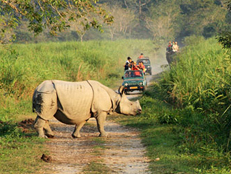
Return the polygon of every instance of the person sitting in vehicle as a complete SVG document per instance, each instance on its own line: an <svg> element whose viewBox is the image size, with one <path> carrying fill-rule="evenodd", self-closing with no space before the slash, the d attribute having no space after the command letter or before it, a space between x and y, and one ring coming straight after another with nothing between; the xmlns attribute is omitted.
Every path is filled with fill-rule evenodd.
<svg viewBox="0 0 231 174"><path fill-rule="evenodd" d="M141 75L141 71L135 71L134 74L135 77L140 77Z"/></svg>
<svg viewBox="0 0 231 174"><path fill-rule="evenodd" d="M174 43L172 47L172 51L175 52L177 52L179 49L178 44L177 46L177 42L172 42Z"/></svg>
<svg viewBox="0 0 231 174"><path fill-rule="evenodd" d="M142 52L138 58L140 59L145 57L144 56Z"/></svg>
<svg viewBox="0 0 231 174"><path fill-rule="evenodd" d="M133 70L139 70L139 68L137 67L135 62L133 61L131 61L131 64L130 69Z"/></svg>
<svg viewBox="0 0 231 174"><path fill-rule="evenodd" d="M124 71L129 70L129 63L127 61L124 66Z"/></svg>
<svg viewBox="0 0 231 174"><path fill-rule="evenodd" d="M124 66L124 71L129 70L129 66L132 60L130 57L128 57L126 62Z"/></svg>
<svg viewBox="0 0 231 174"><path fill-rule="evenodd" d="M125 78L131 77L128 75L132 75L128 73L130 72L127 71L124 76L125 76Z"/></svg>
<svg viewBox="0 0 231 174"><path fill-rule="evenodd" d="M167 48L167 51L170 52L172 51L172 44L170 40Z"/></svg>
<svg viewBox="0 0 231 174"><path fill-rule="evenodd" d="M141 71L143 71L144 74L145 72L145 67L142 60L141 62L140 60L138 67Z"/></svg>

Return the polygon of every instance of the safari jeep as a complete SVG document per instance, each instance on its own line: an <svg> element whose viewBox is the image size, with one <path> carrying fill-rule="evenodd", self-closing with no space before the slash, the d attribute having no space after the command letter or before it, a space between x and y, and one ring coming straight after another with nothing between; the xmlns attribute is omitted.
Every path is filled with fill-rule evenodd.
<svg viewBox="0 0 231 174"><path fill-rule="evenodd" d="M122 76L123 81L122 86L124 86L125 93L135 91L135 90L144 91L147 86L147 82L144 75L142 71L136 70L129 70L125 71L123 78Z"/></svg>
<svg viewBox="0 0 231 174"><path fill-rule="evenodd" d="M146 70L145 71L145 75L147 73L151 75L152 75L152 70L151 63L149 57L144 57L146 58L139 58L137 59L137 63L138 65L140 61L142 61L144 65Z"/></svg>

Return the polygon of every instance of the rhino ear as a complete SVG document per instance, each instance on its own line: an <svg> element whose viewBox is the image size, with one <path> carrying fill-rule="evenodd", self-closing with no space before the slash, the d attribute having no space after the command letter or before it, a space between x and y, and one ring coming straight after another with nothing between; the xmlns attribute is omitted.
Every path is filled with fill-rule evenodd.
<svg viewBox="0 0 231 174"><path fill-rule="evenodd" d="M119 94L122 96L124 92L124 86L120 86L118 90Z"/></svg>

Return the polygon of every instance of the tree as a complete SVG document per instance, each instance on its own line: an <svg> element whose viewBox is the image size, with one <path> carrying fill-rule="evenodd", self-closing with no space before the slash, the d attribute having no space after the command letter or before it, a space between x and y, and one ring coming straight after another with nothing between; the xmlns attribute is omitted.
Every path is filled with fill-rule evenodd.
<svg viewBox="0 0 231 174"><path fill-rule="evenodd" d="M220 26L225 22L225 17L227 13L227 11L219 5L216 4L214 0L196 0L194 1L189 1L188 3L184 3L185 7L187 4L187 11L183 11L185 24L184 31L189 32L187 33L198 35L202 35L205 30L210 28L211 29L215 31L214 34L219 31Z"/></svg>
<svg viewBox="0 0 231 174"><path fill-rule="evenodd" d="M169 1L165 0L158 3L153 4L149 9L149 17L146 17L145 22L146 22L146 26L151 32L154 38L158 38L165 41L169 39L173 39L179 31L178 29L180 13L181 12L180 7L178 2L177 1L179 0L173 0Z"/></svg>
<svg viewBox="0 0 231 174"><path fill-rule="evenodd" d="M13 37L15 33L14 34L14 29L17 25L16 24L16 19L12 18L10 17L12 16L10 16L6 14L7 15L1 15L0 18L0 43L7 43L13 39L15 37Z"/></svg>
<svg viewBox="0 0 231 174"><path fill-rule="evenodd" d="M126 36L126 35L130 30L132 27L132 25L131 25L135 17L135 15L133 11L129 9L125 9L118 5L115 5L111 7L106 7L104 8L108 10L106 11L110 11L110 12L114 18L114 22L113 24L108 26L108 27L110 34L111 40L115 39L114 38L114 35L121 35Z"/></svg>
<svg viewBox="0 0 231 174"><path fill-rule="evenodd" d="M138 12L139 16L139 18L142 14L143 8L147 6L151 1L152 0L122 0L124 1L124 5L128 8L131 8L131 6L135 6Z"/></svg>
<svg viewBox="0 0 231 174"><path fill-rule="evenodd" d="M231 31L230 26L228 27L224 30L219 33L218 37L217 37L219 42L223 45L224 48L231 48ZM229 12L231 12L231 0L225 0L225 3L223 4L228 5L226 6Z"/></svg>
<svg viewBox="0 0 231 174"><path fill-rule="evenodd" d="M113 23L113 17L108 15L106 11L100 7L100 5L96 2L99 0L36 0L0 0L0 22L5 24L5 28L1 28L0 34L1 38L4 38L8 30L13 28L17 26L19 21L26 18L29 22L28 28L36 34L40 33L45 29L43 28L48 28L51 34L55 35L69 27L69 23L81 20L79 19L87 21L87 22L83 24L87 30L91 27L101 29L102 25L92 16L91 20L88 19L89 15L98 17L102 18L103 22L108 23ZM6 15L9 18L5 18Z"/></svg>
<svg viewBox="0 0 231 174"><path fill-rule="evenodd" d="M86 21L79 19L81 20L79 20L75 22L71 22L70 25L71 26L70 29L71 31L75 31L80 38L80 41L83 42L83 37L86 33L87 30L86 25L84 22Z"/></svg>

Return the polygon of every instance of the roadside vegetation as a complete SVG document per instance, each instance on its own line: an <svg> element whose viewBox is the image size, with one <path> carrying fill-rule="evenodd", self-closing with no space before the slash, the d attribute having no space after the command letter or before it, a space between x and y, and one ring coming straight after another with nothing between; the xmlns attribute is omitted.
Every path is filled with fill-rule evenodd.
<svg viewBox="0 0 231 174"><path fill-rule="evenodd" d="M41 165L40 156L46 151L42 147L42 140L35 138L36 134L33 128L33 120L35 116L32 112L31 98L35 88L43 81L49 79L65 80L70 81L93 80L97 80L110 87L121 78L123 71L123 65L126 60L127 56L135 57L140 54L139 50L144 50L149 52L157 47L151 40L121 40L116 42L108 41L70 42L54 43L24 44L2 45L0 49L0 93L1 97L0 106L0 173L33 173L40 167L33 167Z"/></svg>
<svg viewBox="0 0 231 174"><path fill-rule="evenodd" d="M159 79L150 88L140 100L143 110L142 115L137 117L122 117L117 120L126 125L133 126L140 129L142 133L143 143L147 146L148 154L152 161L149 168L155 173L176 173L180 172L187 173L231 173L231 168L230 164L231 136L230 80L231 69L230 50L221 48L222 47L215 38L206 40L202 37L191 36L185 39L185 46L177 56L177 63L170 69L162 73ZM160 158L159 162L155 158Z"/></svg>
<svg viewBox="0 0 231 174"><path fill-rule="evenodd" d="M170 1L164 0L124 0L90 1L62 1L40 3L40 1L18 1L13 4L7 1L0 0L0 10L2 14L0 18L0 44L0 72L0 173L34 173L42 164L38 157L45 151L42 147L42 141L36 138L31 122L31 97L36 86L44 80L49 79L55 79L73 81L92 79L100 81L106 85L113 86L113 82L121 78L124 62L127 56L134 58L142 52L151 52L155 54L162 44L166 44L170 40L174 40L181 44L182 37L192 36L184 39L185 48L177 55L177 63L168 71L164 72L159 80L145 94L141 99L143 114L138 117L122 117L118 119L125 124L140 128L142 132L143 141L147 147L149 156L152 160L149 168L157 173L230 173L231 128L230 81L231 66L230 57L230 50L222 48L214 37L220 32L219 40L225 48L230 48L231 42L230 26L231 0L225 0ZM152 39L154 40L119 40L130 38ZM76 9L83 10L70 10L69 4ZM90 166L84 170L91 171ZM48 34L56 35L58 37L52 37ZM81 43L73 42L80 39ZM61 43L52 41L67 41ZM28 45L23 43L38 43ZM37 38L34 35L41 33ZM94 163L99 168L103 167ZM16 44L7 45L12 42ZM108 10L107 14L103 9ZM57 31L64 31L62 34ZM203 38L212 38L207 40Z"/></svg>

